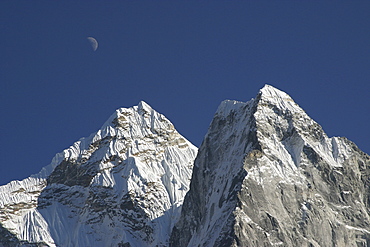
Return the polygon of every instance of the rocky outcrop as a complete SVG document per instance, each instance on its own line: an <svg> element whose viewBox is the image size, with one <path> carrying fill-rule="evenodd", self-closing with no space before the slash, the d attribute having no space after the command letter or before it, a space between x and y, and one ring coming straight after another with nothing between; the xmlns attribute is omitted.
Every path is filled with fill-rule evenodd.
<svg viewBox="0 0 370 247"><path fill-rule="evenodd" d="M256 98L246 103L231 101L224 101L217 111L195 161L190 190L185 198L179 222L174 226L169 246L357 246L370 246L369 188L370 160L369 156L358 149L356 145L344 138L328 138L319 125L314 121L286 94L270 86L265 86Z"/></svg>

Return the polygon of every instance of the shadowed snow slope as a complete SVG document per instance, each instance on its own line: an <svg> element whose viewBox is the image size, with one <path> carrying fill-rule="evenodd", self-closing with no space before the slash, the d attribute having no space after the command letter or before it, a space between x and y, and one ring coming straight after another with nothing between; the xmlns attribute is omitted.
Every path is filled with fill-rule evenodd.
<svg viewBox="0 0 370 247"><path fill-rule="evenodd" d="M189 187L193 163L198 149L179 134L169 120L155 111L143 101L137 107L118 109L98 131L87 138L83 138L61 153L57 154L50 165L46 167L39 173L21 181L13 181L6 185L0 187L0 246L53 246L167 246L171 228L178 218L183 199Z"/></svg>
<svg viewBox="0 0 370 247"><path fill-rule="evenodd" d="M314 121L285 93L267 85L259 93L256 98L246 103L234 101L223 101L219 107L200 148L194 165L190 189L185 197L180 219L174 228L170 240L170 246L255 246L370 246L370 157L358 149L356 145L344 138L328 138L319 125Z"/></svg>

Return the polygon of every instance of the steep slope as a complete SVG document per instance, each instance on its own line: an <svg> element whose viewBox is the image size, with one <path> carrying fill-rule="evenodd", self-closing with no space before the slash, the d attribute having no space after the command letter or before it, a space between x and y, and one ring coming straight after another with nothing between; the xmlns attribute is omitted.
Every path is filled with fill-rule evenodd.
<svg viewBox="0 0 370 247"><path fill-rule="evenodd" d="M224 101L219 107L200 148L194 166L189 192L185 197L180 219L173 229L170 240L170 246L256 246L370 246L370 157L358 149L356 145L344 138L328 138L319 125L314 121L285 93L267 85L259 93L256 98L246 103L234 101Z"/></svg>
<svg viewBox="0 0 370 247"><path fill-rule="evenodd" d="M61 153L56 155L51 164L35 175L21 181L14 181L0 187L0 246L19 246L23 244L27 246L166 246L171 229L178 218L183 199L189 187L193 163L197 149L177 132L169 120L155 111L143 101L136 107L118 109L98 131L87 138L83 138Z"/></svg>

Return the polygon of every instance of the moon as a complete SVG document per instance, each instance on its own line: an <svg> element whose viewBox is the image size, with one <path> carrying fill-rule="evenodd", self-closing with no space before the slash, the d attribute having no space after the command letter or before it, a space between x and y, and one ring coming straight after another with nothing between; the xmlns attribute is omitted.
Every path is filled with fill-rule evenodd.
<svg viewBox="0 0 370 247"><path fill-rule="evenodd" d="M98 43L96 39L92 37L87 37L87 38L90 43L92 47L93 51L96 51L98 47Z"/></svg>

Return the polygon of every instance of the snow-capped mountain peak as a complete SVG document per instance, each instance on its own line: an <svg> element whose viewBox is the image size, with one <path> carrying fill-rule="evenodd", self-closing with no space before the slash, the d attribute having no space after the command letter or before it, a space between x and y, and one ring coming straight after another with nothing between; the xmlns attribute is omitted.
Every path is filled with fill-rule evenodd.
<svg viewBox="0 0 370 247"><path fill-rule="evenodd" d="M152 109L148 104L142 101L137 106L117 109L98 131L76 142L70 147L54 157L52 163L37 174L22 181L14 181L0 188L0 215L2 227L9 230L6 234L21 243L47 244L49 246L116 246L128 244L132 246L159 246L166 245L171 229L179 214L183 199L188 189L193 163L197 149L177 132L172 124L166 117Z"/></svg>
<svg viewBox="0 0 370 247"><path fill-rule="evenodd" d="M369 192L370 157L361 151L352 143L344 138L329 138L318 124L313 120L285 93L271 86L267 85L261 89L256 98L245 103L236 101L223 101L219 107L200 148L195 162L189 191L185 198L180 219L173 229L170 241L170 246L355 246L368 246L370 242Z"/></svg>
<svg viewBox="0 0 370 247"><path fill-rule="evenodd" d="M295 104L293 100L289 95L282 91L274 87L269 85L265 85L259 92L257 97L260 97L262 101L267 102L269 102L279 108L285 108L299 110L303 110L296 104Z"/></svg>
<svg viewBox="0 0 370 247"><path fill-rule="evenodd" d="M370 246L370 157L345 138L328 137L319 124L309 117L289 95L267 84L259 92L256 97L247 102L225 100L219 106L199 150L177 132L171 122L143 101L134 107L117 109L97 132L76 142L70 147L55 156L50 165L43 168L39 173L21 181L14 181L0 187L0 246L118 246L122 247L155 246L290 246Z"/></svg>

